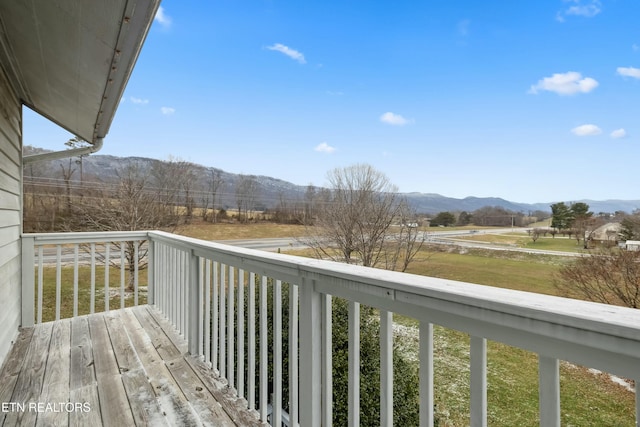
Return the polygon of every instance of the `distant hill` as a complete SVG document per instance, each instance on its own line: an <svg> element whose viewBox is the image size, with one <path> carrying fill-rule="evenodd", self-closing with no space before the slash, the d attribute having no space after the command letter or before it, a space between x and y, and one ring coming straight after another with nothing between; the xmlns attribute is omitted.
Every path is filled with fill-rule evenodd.
<svg viewBox="0 0 640 427"><path fill-rule="evenodd" d="M465 211L470 212L486 206L498 206L513 211L526 213L538 210L550 212L550 205L556 201L529 204L513 202L498 197L466 197L462 199L448 197L434 193L421 193L413 192L404 194L413 208L418 212L430 215L445 211ZM142 157L121 157L97 154L83 158L84 175L87 180L107 182L117 179L117 171L128 164L135 163L144 170L151 167L158 160ZM265 208L275 208L282 200L289 202L303 199L306 187L268 176L253 176L258 183L260 197L258 205ZM207 181L212 171L218 171L224 183L221 200L223 205L235 207L235 187L240 175L227 172L217 168L194 165L197 178L194 188L207 188ZM604 212L611 213L618 211L631 212L640 208L640 200L572 200L566 202L583 202L588 204L594 213ZM58 178L61 172L60 164L69 165L69 160L60 160L36 167L40 172ZM32 147L25 147L25 154L30 154L47 151ZM30 171L25 169L25 175L29 175ZM79 172L73 177L78 180ZM197 194L195 202L199 202Z"/></svg>

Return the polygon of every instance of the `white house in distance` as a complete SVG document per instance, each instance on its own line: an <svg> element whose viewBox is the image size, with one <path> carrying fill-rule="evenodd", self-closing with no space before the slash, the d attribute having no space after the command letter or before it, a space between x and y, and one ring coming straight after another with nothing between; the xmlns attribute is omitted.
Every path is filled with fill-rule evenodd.
<svg viewBox="0 0 640 427"><path fill-rule="evenodd" d="M625 243L625 248L630 251L640 251L640 241L628 240Z"/></svg>
<svg viewBox="0 0 640 427"><path fill-rule="evenodd" d="M108 1L86 0L35 0L31 1L0 1L0 296L0 363L2 363L16 336L21 322L21 292L22 270L34 267L22 264L21 247L22 217L22 165L36 158L22 158L22 109L24 105L92 144L86 151L93 152L99 149L109 129L117 107L158 7L160 0L112 0ZM65 149L61 141L61 151L48 158L65 158L80 153Z"/></svg>
<svg viewBox="0 0 640 427"><path fill-rule="evenodd" d="M592 231L589 235L589 239L598 243L607 245L611 246L617 244L620 238L620 232L622 228L621 223L617 222L613 222L604 224Z"/></svg>

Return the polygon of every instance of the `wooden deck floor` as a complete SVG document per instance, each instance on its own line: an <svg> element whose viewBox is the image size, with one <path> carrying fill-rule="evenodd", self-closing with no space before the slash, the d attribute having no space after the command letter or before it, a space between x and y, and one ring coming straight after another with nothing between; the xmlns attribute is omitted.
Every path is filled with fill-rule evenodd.
<svg viewBox="0 0 640 427"><path fill-rule="evenodd" d="M0 425L87 426L232 426L261 425L249 411L240 409L240 405L212 374L202 361L188 355L186 343L169 323L153 307L142 306L42 324L22 330L0 373Z"/></svg>

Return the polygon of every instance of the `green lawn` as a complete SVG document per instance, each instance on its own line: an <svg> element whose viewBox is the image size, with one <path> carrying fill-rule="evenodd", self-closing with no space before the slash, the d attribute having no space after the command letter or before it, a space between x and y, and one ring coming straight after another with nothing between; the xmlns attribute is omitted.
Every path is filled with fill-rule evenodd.
<svg viewBox="0 0 640 427"><path fill-rule="evenodd" d="M534 242L530 236L522 233L508 233L504 234L479 234L464 236L456 236L457 239L489 243L522 248L574 252L585 252L582 241L578 243L576 239L556 236L555 238L551 237L541 237Z"/></svg>
<svg viewBox="0 0 640 427"><path fill-rule="evenodd" d="M55 305L56 297L56 267L45 267L43 271L43 307L42 318L43 322L55 320L56 309ZM73 317L74 291L73 266L66 266L61 268L61 291L60 318L66 318ZM90 287L91 279L90 266L80 266L78 277L78 315L90 314L91 291ZM109 272L109 309L120 309L120 268L110 267ZM104 289L105 277L105 267L96 265L95 282L95 301L94 312L102 312L105 308L105 293ZM146 304L147 269L139 271L139 285L142 289L139 293L139 304ZM125 292L125 307L134 306L134 295L130 292ZM35 279L35 308L37 317L38 281L36 268ZM125 272L125 291L127 287L128 272Z"/></svg>
<svg viewBox="0 0 640 427"><path fill-rule="evenodd" d="M485 250L462 249L462 254L458 252L430 252L424 251L418 255L406 272L410 273L499 287L548 294L557 294L553 285L553 279L561 264L567 261L558 257L535 255L522 253Z"/></svg>

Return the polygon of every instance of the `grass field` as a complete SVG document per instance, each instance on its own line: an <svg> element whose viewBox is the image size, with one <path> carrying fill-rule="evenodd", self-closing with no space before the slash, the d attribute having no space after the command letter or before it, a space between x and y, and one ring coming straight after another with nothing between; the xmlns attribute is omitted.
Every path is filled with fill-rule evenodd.
<svg viewBox="0 0 640 427"><path fill-rule="evenodd" d="M560 266L565 260L558 260L557 257L532 255L523 253L468 249L456 252L426 251L421 252L406 271L410 273L511 289L528 291L553 295L557 294L553 285L553 279Z"/></svg>
<svg viewBox="0 0 640 427"><path fill-rule="evenodd" d="M564 237L541 237L534 242L531 237L523 233L508 233L506 234L480 234L465 236L457 236L456 239L489 243L522 248L560 251L573 252L584 252L582 240L579 244L575 239L571 239Z"/></svg>
<svg viewBox="0 0 640 427"><path fill-rule="evenodd" d="M262 222L245 224L237 223L214 223L195 222L192 224L179 226L174 232L180 235L207 240L260 239L258 238L300 237L304 235L305 230L304 226L296 225L277 224Z"/></svg>
<svg viewBox="0 0 640 427"><path fill-rule="evenodd" d="M42 318L43 322L55 320L56 306L56 272L55 267L48 267L43 269L43 303ZM61 268L61 279L60 318L68 318L73 317L74 294L73 277L74 272L72 266L66 266ZM90 266L81 266L78 270L78 315L90 314L91 291L90 287L91 279ZM120 309L120 268L110 267L109 272L109 309ZM94 312L102 312L105 308L105 295L104 282L105 270L104 266L96 266L95 277L95 299ZM139 271L139 304L146 304L147 269ZM134 296L132 292L125 292L125 307L134 306ZM36 268L36 301L35 308L37 314L37 285L38 281ZM128 272L125 272L125 291L127 286Z"/></svg>

